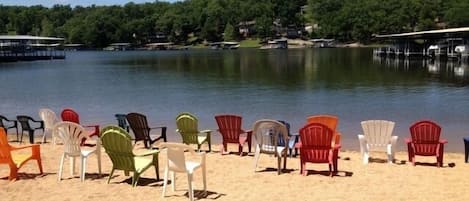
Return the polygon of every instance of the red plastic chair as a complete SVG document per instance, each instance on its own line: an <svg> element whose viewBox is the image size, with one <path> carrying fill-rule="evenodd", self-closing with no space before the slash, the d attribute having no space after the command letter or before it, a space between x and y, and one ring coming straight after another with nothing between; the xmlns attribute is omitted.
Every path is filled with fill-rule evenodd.
<svg viewBox="0 0 469 201"><path fill-rule="evenodd" d="M443 163L444 148L444 144L448 141L444 139L440 139L441 127L434 122L428 120L424 120L414 123L410 128L411 138L404 139L408 147L408 157L414 166L415 164L415 155L424 156L437 156L437 166L441 167Z"/></svg>
<svg viewBox="0 0 469 201"><path fill-rule="evenodd" d="M340 144L336 144L332 147L333 136L334 138L334 132L327 126L323 124L317 123L310 123L300 129L300 142L296 143L296 147L300 149L300 173L306 176L307 172L305 167L307 162L314 163L329 163L329 168L330 176L333 176L333 172L338 172L338 153L341 146Z"/></svg>
<svg viewBox="0 0 469 201"><path fill-rule="evenodd" d="M247 141L249 152L251 152L252 134L251 130L244 131L246 130L241 129L242 120L242 116L232 115L227 115L219 115L215 116L215 118L219 128L218 130L221 135L223 139L221 151L222 154L226 152L228 143L233 143L238 144L239 153L242 157L243 150L243 146Z"/></svg>
<svg viewBox="0 0 469 201"><path fill-rule="evenodd" d="M67 121L76 123L81 125L79 119L79 115L74 110L70 108L65 108L61 113L62 122L63 121ZM99 125L82 125L83 127L88 128L93 128L93 130L88 130L89 134L89 137L98 136L99 136L99 130L100 132ZM86 139L83 139L81 145L84 145Z"/></svg>
<svg viewBox="0 0 469 201"><path fill-rule="evenodd" d="M336 130L337 126L339 120L337 116L329 115L316 115L312 116L309 116L307 119L307 124L312 123L320 123L325 125L333 131L334 131L334 135L332 147L335 144L340 144L341 134L340 132Z"/></svg>

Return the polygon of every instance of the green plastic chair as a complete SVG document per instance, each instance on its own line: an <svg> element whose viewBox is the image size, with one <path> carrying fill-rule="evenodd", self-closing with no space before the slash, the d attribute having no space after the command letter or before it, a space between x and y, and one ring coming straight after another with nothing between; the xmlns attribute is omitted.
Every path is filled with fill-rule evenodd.
<svg viewBox="0 0 469 201"><path fill-rule="evenodd" d="M200 151L200 148L203 143L208 142L209 152L211 151L211 130L205 130L199 131L198 128L198 121L196 117L189 113L185 112L179 114L176 119L176 123L177 127L176 132L178 132L181 134L183 141L184 144L197 144L198 148L198 151Z"/></svg>
<svg viewBox="0 0 469 201"><path fill-rule="evenodd" d="M134 154L133 151L132 140L129 134L123 129L117 126L107 126L100 133L102 144L106 152L109 156L113 164L111 172L109 176L108 183L109 183L115 170L121 170L125 171L125 175L128 176L130 172L134 172L132 179L132 183L133 187L135 187L141 174L151 166L155 167L157 178L158 181L159 179L158 156L159 150L153 150L140 154ZM154 156L151 158L146 156Z"/></svg>

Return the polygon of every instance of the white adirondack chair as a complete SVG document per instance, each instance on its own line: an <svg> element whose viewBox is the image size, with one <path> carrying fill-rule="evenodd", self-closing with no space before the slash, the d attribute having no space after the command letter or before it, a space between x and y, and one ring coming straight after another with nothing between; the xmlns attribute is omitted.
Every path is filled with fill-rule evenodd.
<svg viewBox="0 0 469 201"><path fill-rule="evenodd" d="M254 171L256 170L259 158L261 153L273 155L277 157L278 167L278 174L282 173L281 172L281 158L284 157L283 169L287 168L286 167L286 161L287 157L288 147L282 146L278 146L279 138L283 138L283 142L288 142L289 138L287 129L285 125L275 120L263 119L255 122L253 126L253 131L256 141L256 148L254 160Z"/></svg>
<svg viewBox="0 0 469 201"><path fill-rule="evenodd" d="M59 120L56 114L52 110L45 108L43 108L39 110L39 114L40 118L44 121L44 132L43 136L42 143L45 143L47 134L48 135L51 135L52 141L54 146L56 143L56 136L53 135L53 132L52 132L55 125L55 124L59 122Z"/></svg>
<svg viewBox="0 0 469 201"><path fill-rule="evenodd" d="M89 139L88 132L81 125L71 122L60 122L55 125L53 130L54 134L63 141L64 145L64 151L60 163L58 175L58 181L60 181L62 177L63 167L64 161L66 157L70 158L71 162L71 174L73 175L75 171L75 158L78 157L81 159L80 178L83 183L85 177L86 167L86 161L88 157L92 154L97 154L98 168L99 174L101 174L101 147L99 138L96 139L96 146L92 148L88 149L83 149L80 145L83 138Z"/></svg>
<svg viewBox="0 0 469 201"><path fill-rule="evenodd" d="M190 146L185 144L175 143L162 143L158 146L161 150L166 148L167 154L167 159L165 167L164 178L164 183L162 195L164 199L168 178L169 171L171 174L171 180L172 190L175 191L175 173L180 172L187 173L188 178L189 190L189 197L191 201L195 200L194 199L194 195L192 182L193 178L193 172L198 169L202 168L204 191L205 194L206 190L206 163L205 165L206 156L205 152L196 153L194 148ZM187 149L191 154L200 156L200 162L186 161L184 153Z"/></svg>
<svg viewBox="0 0 469 201"><path fill-rule="evenodd" d="M360 149L363 159L363 163L367 164L369 160L369 152L376 150L383 150L387 152L388 158L388 163L393 163L394 159L395 148L398 136L392 136L393 129L395 125L395 122L384 120L369 120L363 121L361 123L363 131L363 135L358 135L359 140L360 144Z"/></svg>

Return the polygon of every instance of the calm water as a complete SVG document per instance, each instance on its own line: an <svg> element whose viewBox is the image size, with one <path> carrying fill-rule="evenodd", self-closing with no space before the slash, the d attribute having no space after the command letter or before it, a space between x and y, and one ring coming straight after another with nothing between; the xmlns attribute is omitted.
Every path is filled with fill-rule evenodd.
<svg viewBox="0 0 469 201"><path fill-rule="evenodd" d="M469 67L456 63L391 60L381 60L372 57L372 49L330 49L262 50L249 49L230 51L201 50L187 51L123 52L67 52L67 60L41 61L0 64L0 79L2 86L0 114L12 118L19 114L26 114L38 118L37 109L44 107L52 108L58 115L65 106L79 111L82 123L115 124L114 113L138 112L146 114L152 125L168 125L172 140L180 140L179 135L174 132L176 115L186 110L199 116L200 128L217 128L213 115L221 113L233 113L242 115L244 128L250 128L255 120L262 118L284 119L290 122L295 132L302 126L307 116L324 113L338 115L340 120L338 129L343 133L344 149L359 150L356 134L361 133L360 121L370 119L385 119L397 122L394 133L400 137L399 142L400 150L405 150L403 138L408 136L408 125L419 119L433 119L442 125L444 137L450 139L447 150L458 151L463 149L462 136L469 135Z"/></svg>

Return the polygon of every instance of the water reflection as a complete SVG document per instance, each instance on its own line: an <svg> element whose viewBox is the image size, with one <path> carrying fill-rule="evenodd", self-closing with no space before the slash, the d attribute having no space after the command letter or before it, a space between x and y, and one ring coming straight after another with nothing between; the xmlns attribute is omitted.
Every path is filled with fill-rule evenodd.
<svg viewBox="0 0 469 201"><path fill-rule="evenodd" d="M469 71L468 73L469 65L467 62L463 62L459 60L441 60L421 59L417 59L401 58L403 59L376 56L373 56L373 62L376 64L380 64L388 68L392 68L398 71L418 73L416 72L425 73L423 78L425 78L444 83L448 83L455 84L459 86L467 86L469 83Z"/></svg>
<svg viewBox="0 0 469 201"><path fill-rule="evenodd" d="M408 136L408 126L417 119L433 119L442 124L450 142L458 143L463 135L467 134L469 114L469 88L459 86L467 86L468 74L467 65L445 61L434 62L422 60L403 60L372 58L372 49L334 49L267 50L243 49L231 51L158 51L102 52L70 52L65 60L1 64L0 80L10 85L4 88L0 112L9 117L21 114L37 114L37 108L48 107L58 112L65 107L72 107L81 113L86 121L105 125L115 122L114 113L143 112L156 125L168 125L168 131L174 131L174 118L180 112L187 111L198 115L200 127L215 128L214 113L235 113L243 116L243 124L247 127L260 118L286 119L296 131L303 125L307 116L322 113L334 114L340 117L339 127L343 135L344 148L358 149L356 135L361 132L360 121L368 119L388 119L396 122L395 133L403 138ZM177 141L178 133L169 133Z"/></svg>

